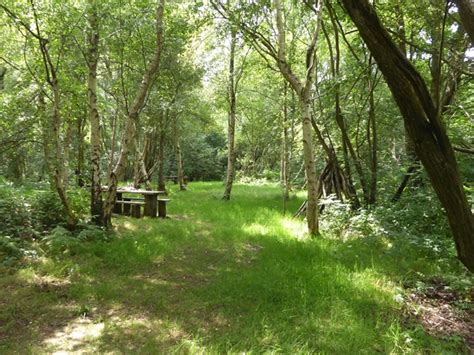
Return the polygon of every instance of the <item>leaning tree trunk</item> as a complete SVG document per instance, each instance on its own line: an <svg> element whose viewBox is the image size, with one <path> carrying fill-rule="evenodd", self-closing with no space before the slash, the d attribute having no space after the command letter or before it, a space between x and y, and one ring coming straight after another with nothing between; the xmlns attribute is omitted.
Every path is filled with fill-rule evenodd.
<svg viewBox="0 0 474 355"><path fill-rule="evenodd" d="M144 105L147 94L151 86L153 79L158 71L161 55L163 43L163 17L165 0L159 0L156 12L156 45L154 54L150 64L144 74L136 96L129 110L122 137L120 154L117 162L114 168L111 172L108 179L108 189L104 206L104 224L111 228L111 221L112 211L116 200L117 194L118 179L123 175L127 161L128 155L133 143L137 122L138 124L139 114Z"/></svg>
<svg viewBox="0 0 474 355"><path fill-rule="evenodd" d="M55 66L50 55L48 45L48 41L41 37L40 31L38 22L36 23L37 29L37 38L39 42L39 47L42 54L46 77L46 80L50 87L53 95L52 97L53 109L50 123L48 124L49 134L51 140L54 153L50 155L51 167L50 171L54 187L61 201L65 215L67 224L70 229L75 227L77 220L70 206L66 190L68 177L64 155L64 145L61 136L62 119L60 110L61 108L61 97L59 83ZM36 11L33 6L33 10L36 20Z"/></svg>
<svg viewBox="0 0 474 355"><path fill-rule="evenodd" d="M97 68L99 57L98 49L99 45L99 39L98 20L96 4L96 0L89 0L90 11L89 14L89 27L90 25L88 63L89 67L88 86L88 99L89 117L91 128L90 145L91 143L91 201L90 210L92 222L98 225L102 225L104 221L104 214L101 187L101 168L100 164L101 156L101 144L100 121L97 105Z"/></svg>
<svg viewBox="0 0 474 355"><path fill-rule="evenodd" d="M453 235L459 258L470 271L474 272L474 218L465 195L453 149L445 128L440 118L424 81L412 64L401 53L378 18L374 8L369 4L368 0L341 0L345 8L361 35L379 66L404 118L409 134L413 141L416 152L427 172L438 197L446 212Z"/></svg>
<svg viewBox="0 0 474 355"><path fill-rule="evenodd" d="M234 178L235 166L235 129L236 107L235 77L235 69L234 65L235 61L236 34L236 30L232 29L231 32L230 54L229 65L229 74L228 97L229 104L228 121L228 157L225 187L223 198L225 201L230 199Z"/></svg>
<svg viewBox="0 0 474 355"><path fill-rule="evenodd" d="M136 150L135 154L134 167L134 176L133 181L134 188L139 188L143 182L146 190L152 190L151 182L150 181L150 177L151 173L148 172L146 167L145 160L146 155L149 148L150 143L148 135L145 134L143 148L140 152L139 145L140 147L138 134L136 136L135 141Z"/></svg>

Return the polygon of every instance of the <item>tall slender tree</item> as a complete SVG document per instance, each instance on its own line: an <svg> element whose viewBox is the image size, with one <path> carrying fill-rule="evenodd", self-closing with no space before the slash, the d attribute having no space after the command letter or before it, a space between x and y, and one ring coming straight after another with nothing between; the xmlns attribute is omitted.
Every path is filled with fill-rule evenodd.
<svg viewBox="0 0 474 355"><path fill-rule="evenodd" d="M89 45L87 62L89 70L88 81L88 106L91 131L90 135L91 153L91 216L93 223L100 225L104 223L103 214L103 205L101 189L101 143L100 120L97 104L97 69L99 58L99 29L97 9L97 0L89 0L88 5L89 34L88 41Z"/></svg>
<svg viewBox="0 0 474 355"><path fill-rule="evenodd" d="M228 140L227 144L228 148L227 157L227 166L225 188L223 198L225 200L229 200L231 195L235 172L235 133L236 111L236 89L235 66L235 57L237 37L237 32L234 26L231 26L229 61L229 80L227 93L228 105L228 119L227 134Z"/></svg>

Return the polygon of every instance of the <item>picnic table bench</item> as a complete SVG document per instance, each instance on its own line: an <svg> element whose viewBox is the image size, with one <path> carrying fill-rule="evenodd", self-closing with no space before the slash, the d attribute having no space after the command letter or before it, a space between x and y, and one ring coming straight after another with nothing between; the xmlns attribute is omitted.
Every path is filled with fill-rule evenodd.
<svg viewBox="0 0 474 355"><path fill-rule="evenodd" d="M138 218L142 217L141 208L143 205L143 215L154 218L158 217L162 218L166 218L166 204L171 200L167 198L160 198L159 195L165 195L166 191L155 191L138 189L122 188L117 188L117 197L113 212L119 214L131 215L133 217ZM135 197L123 196L126 195L140 195L143 197ZM107 187L103 187L102 191L107 191Z"/></svg>

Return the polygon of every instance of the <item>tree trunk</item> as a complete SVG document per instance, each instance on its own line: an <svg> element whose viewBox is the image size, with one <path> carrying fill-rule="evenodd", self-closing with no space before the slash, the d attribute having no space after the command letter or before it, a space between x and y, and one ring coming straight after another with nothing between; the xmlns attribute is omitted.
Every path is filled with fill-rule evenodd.
<svg viewBox="0 0 474 355"><path fill-rule="evenodd" d="M165 130L164 123L162 120L161 124L159 137L158 158L158 190L167 192L166 191L166 184L164 174L164 161L165 139ZM166 118L168 115L168 113L166 113Z"/></svg>
<svg viewBox="0 0 474 355"><path fill-rule="evenodd" d="M289 140L289 135L288 106L288 99L287 95L288 89L288 84L285 80L284 85L284 94L282 132L282 163L281 169L282 181L284 192L284 197L285 201L289 200L290 184L290 163Z"/></svg>
<svg viewBox="0 0 474 355"><path fill-rule="evenodd" d="M298 95L300 107L302 112L303 140L303 151L305 171L307 180L307 199L306 214L308 229L308 233L312 235L319 235L318 185L318 180L316 174L314 158L311 121L312 119L310 93L315 80L316 64L316 49L321 25L323 2L319 1L315 11L317 18L316 26L312 34L311 41L306 50L306 74L304 82L301 82L299 78L295 75L287 61L286 54L286 37L283 16L283 9L280 0L274 0L274 5L276 12L276 21L278 33L278 49L275 58L280 71L283 76Z"/></svg>
<svg viewBox="0 0 474 355"><path fill-rule="evenodd" d="M53 160L53 179L55 188L62 203L64 212L66 217L66 221L69 228L74 228L77 222L77 220L70 206L66 191L67 177L67 173L64 156L63 147L63 143L61 137L60 99L59 86L56 78L55 78L52 85L53 93L53 105L52 128L52 137L54 137L55 156Z"/></svg>
<svg viewBox="0 0 474 355"><path fill-rule="evenodd" d="M99 35L97 9L95 0L89 0L89 17L88 15L90 29L89 38L89 43L88 64L89 68L88 85L88 97L89 117L91 128L91 135L90 139L91 149L91 203L90 207L91 219L94 224L102 225L104 221L103 214L103 205L101 189L101 168L100 164L101 156L101 143L100 120L97 105L97 68L99 57L98 49L99 43Z"/></svg>
<svg viewBox="0 0 474 355"><path fill-rule="evenodd" d="M454 0L458 8L463 26L470 38L472 44L474 44L474 0Z"/></svg>
<svg viewBox="0 0 474 355"><path fill-rule="evenodd" d="M77 220L70 206L66 191L66 188L68 176L64 157L63 144L61 132L62 122L60 110L61 104L61 100L59 84L55 67L52 62L46 40L40 37L38 32L40 47L44 61L47 80L53 94L52 100L53 104L53 110L50 123L48 125L50 138L46 137L46 139L52 139L54 151L54 156L49 156L52 163L50 172L52 176L53 185L61 201L67 224L71 230L75 227Z"/></svg>
<svg viewBox="0 0 474 355"><path fill-rule="evenodd" d="M319 235L319 220L318 197L318 179L316 174L314 158L312 133L311 120L311 105L309 99L301 99L300 103L303 116L302 126L303 142L303 151L307 184L307 196L306 215L308 228L308 232L313 235Z"/></svg>
<svg viewBox="0 0 474 355"><path fill-rule="evenodd" d="M177 169L177 181L179 185L181 191L185 191L186 189L186 184L184 178L184 171L182 158L182 154L180 140L180 131L178 125L178 117L174 117L174 129L175 145L175 149Z"/></svg>
<svg viewBox="0 0 474 355"><path fill-rule="evenodd" d="M377 196L377 180L378 164L378 160L377 151L378 153L377 125L375 112L375 108L374 91L376 83L376 74L372 77L372 65L369 65L368 81L369 99L368 126L367 124L368 141L370 148L369 154L370 158L370 174L371 172L370 180L369 195L368 204L375 204Z"/></svg>
<svg viewBox="0 0 474 355"><path fill-rule="evenodd" d="M7 71L8 70L4 67L0 66L0 90L3 90L4 88L4 78Z"/></svg>
<svg viewBox="0 0 474 355"><path fill-rule="evenodd" d="M228 157L225 187L223 198L225 201L230 199L234 178L235 150L235 127L236 105L235 78L235 64L236 31L233 27L231 30L230 54L229 63L229 73L228 96L229 107L228 118Z"/></svg>
<svg viewBox="0 0 474 355"><path fill-rule="evenodd" d="M54 64L49 52L49 40L43 37L41 28L34 1L30 1L31 14L34 22L34 27L22 21L17 21L21 26L38 41L38 45L42 59L46 81L52 92L52 96L53 112L45 127L48 131L44 132L44 139L51 140L54 151L54 155L49 153L51 162L49 171L54 188L57 192L61 202L66 219L68 228L73 229L78 222L70 206L66 191L68 180L68 173L64 153L64 143L62 140L62 119L60 110L61 106L61 99L60 88L57 73L57 65ZM18 17L2 4L0 5L14 20L18 20Z"/></svg>
<svg viewBox="0 0 474 355"><path fill-rule="evenodd" d="M444 126L440 118L424 81L414 67L403 55L391 39L388 33L379 20L373 7L365 0L342 0L344 7L355 24L377 63L399 107L406 124L408 132L414 143L416 152L427 172L440 201L444 208L452 231L459 258L469 270L474 272L474 219L463 189L454 152Z"/></svg>
<svg viewBox="0 0 474 355"><path fill-rule="evenodd" d="M84 165L84 134L86 118L79 116L76 123L77 123L76 130L77 128L77 151L75 175L76 175L76 183L78 187L83 187L85 184L83 175Z"/></svg>
<svg viewBox="0 0 474 355"><path fill-rule="evenodd" d="M54 190L54 183L52 169L53 166L51 154L51 143L49 133L51 130L50 125L51 123L46 116L45 107L44 93L41 89L38 96L38 109L41 119L42 146L43 150L44 160L44 169L47 175L51 191Z"/></svg>
<svg viewBox="0 0 474 355"><path fill-rule="evenodd" d="M125 168L129 151L132 147L136 126L138 122L140 112L144 105L146 96L151 86L153 79L158 71L161 55L163 43L163 17L165 0L159 0L156 12L156 48L152 59L144 74L136 96L129 110L122 137L121 149L118 161L109 176L108 183L108 189L105 201L104 210L104 224L110 227L112 212L116 199L116 195L118 180L124 173Z"/></svg>

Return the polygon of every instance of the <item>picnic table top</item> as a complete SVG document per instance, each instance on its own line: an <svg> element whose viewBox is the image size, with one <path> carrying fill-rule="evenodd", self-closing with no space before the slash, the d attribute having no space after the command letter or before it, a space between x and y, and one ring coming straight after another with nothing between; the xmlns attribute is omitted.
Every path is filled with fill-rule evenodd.
<svg viewBox="0 0 474 355"><path fill-rule="evenodd" d="M118 189L117 192L124 193L138 194L147 195L154 195L165 194L165 191L144 190L142 189L135 190L127 189Z"/></svg>
<svg viewBox="0 0 474 355"><path fill-rule="evenodd" d="M138 189L134 189L123 187L119 187L117 190L118 193L129 193L134 194L151 195L155 195L164 194L167 192L163 191L151 190ZM103 191L107 191L108 187L107 186L103 186L102 189Z"/></svg>

